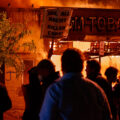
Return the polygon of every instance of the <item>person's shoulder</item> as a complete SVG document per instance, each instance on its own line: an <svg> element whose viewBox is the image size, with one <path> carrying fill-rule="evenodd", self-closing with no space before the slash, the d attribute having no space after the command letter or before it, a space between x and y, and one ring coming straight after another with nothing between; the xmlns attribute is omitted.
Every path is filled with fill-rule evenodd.
<svg viewBox="0 0 120 120"><path fill-rule="evenodd" d="M2 95L3 94L7 94L7 89L5 85L6 84L0 83L0 94Z"/></svg>
<svg viewBox="0 0 120 120"><path fill-rule="evenodd" d="M92 92L93 95L94 93L95 97L96 95L99 102L99 105L100 103L103 107L104 103L107 104L108 104L108 100L106 95L104 91L98 84L93 81L89 79L84 79L84 82L88 85L86 85L88 90Z"/></svg>
<svg viewBox="0 0 120 120"><path fill-rule="evenodd" d="M47 90L50 91L57 91L62 88L61 87L62 82L60 78L59 79L50 85Z"/></svg>
<svg viewBox="0 0 120 120"><path fill-rule="evenodd" d="M99 81L104 83L107 84L108 84L107 78L106 80L103 76L99 75L98 75L96 79L98 81L99 83Z"/></svg>
<svg viewBox="0 0 120 120"><path fill-rule="evenodd" d="M45 96L47 96L47 98L49 98L56 102L58 102L60 97L62 93L61 83L60 85L61 81L57 81L52 84L47 88Z"/></svg>
<svg viewBox="0 0 120 120"><path fill-rule="evenodd" d="M95 82L87 78L82 78L83 81L87 84L92 86L93 87L100 89L100 86Z"/></svg>
<svg viewBox="0 0 120 120"><path fill-rule="evenodd" d="M59 80L58 80L52 84L48 87L48 90L58 90L63 89L63 86L64 88L66 84L67 85L73 82L74 81L80 81L80 85L81 84L84 86L89 87L100 90L101 92L101 87L95 82L87 78L85 78L81 77L81 78L74 79L70 78L72 79L67 79L59 78Z"/></svg>
<svg viewBox="0 0 120 120"><path fill-rule="evenodd" d="M89 89L94 89L96 93L102 94L104 97L105 94L102 88L95 82L87 78L83 78L83 80L87 87L91 88Z"/></svg>
<svg viewBox="0 0 120 120"><path fill-rule="evenodd" d="M58 94L62 93L63 89L68 85L71 83L71 79L60 77L62 78L59 78L47 88L47 91L51 93L52 92L57 93L55 94L60 93Z"/></svg>

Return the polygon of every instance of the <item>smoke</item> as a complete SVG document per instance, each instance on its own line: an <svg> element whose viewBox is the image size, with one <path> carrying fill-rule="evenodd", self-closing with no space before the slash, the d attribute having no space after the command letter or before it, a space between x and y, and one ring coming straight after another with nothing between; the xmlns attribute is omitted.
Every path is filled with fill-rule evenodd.
<svg viewBox="0 0 120 120"><path fill-rule="evenodd" d="M119 8L120 6L120 1L118 0L0 0L0 7L7 7L9 3L9 6L13 7L17 7L18 9L18 7L25 8L32 7L33 4L36 9L36 7L45 6L59 6L63 7L61 6L68 7L97 7L101 8L100 7L104 8L108 7L107 8L111 7L109 8Z"/></svg>

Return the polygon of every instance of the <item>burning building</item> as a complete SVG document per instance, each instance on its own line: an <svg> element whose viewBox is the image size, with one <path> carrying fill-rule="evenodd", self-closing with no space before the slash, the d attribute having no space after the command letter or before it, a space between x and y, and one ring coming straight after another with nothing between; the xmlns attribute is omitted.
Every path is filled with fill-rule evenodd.
<svg viewBox="0 0 120 120"><path fill-rule="evenodd" d="M52 40L47 38L41 39L40 37L42 20L43 14L42 14L44 7L39 8L39 6L50 6L57 7L55 6L64 7L82 7L81 9L79 8L75 8L73 9L77 12L74 12L71 20L71 29L67 39L62 39L54 41L53 48L53 55L51 59L55 63L56 67L57 70L61 70L60 64L60 60L61 54L66 48L72 48L74 47L79 49L88 54L88 58L94 58L99 59L100 43L100 41L105 41L104 47L105 53L104 51L104 55L101 55L102 71L103 74L105 70L108 66L112 65L118 68L120 68L120 64L119 57L120 51L119 42L120 38L119 36L120 14L119 16L120 11L111 9L112 10L106 10L107 12L106 13L104 9L88 9L91 8L119 8L119 1L117 0L116 1L100 0L99 2L96 0L76 0L76 3L72 0L67 1L69 0L63 1L65 0L58 0L56 3L56 0L50 1L37 1L39 0L30 1L26 0L26 1L21 0L15 1L7 1L1 0L0 3L1 9L0 7L0 12L6 12L9 19L14 23L19 23L26 24L26 28L27 26L32 32L30 36L25 36L24 41L34 40L36 47L36 53L32 53L25 48L25 50L21 50L18 54L20 55L23 60L25 64L25 68L26 68L22 76L16 80L15 73L14 69L10 67L6 69L6 85L13 103L13 107L11 111L8 111L8 112L5 116L6 119L19 120L21 117L24 110L24 103L21 88L21 86L24 82L24 84L28 83L28 76L27 72L30 68L34 66L42 59L47 57L47 54L52 45ZM111 31L111 27L112 28L112 32L108 35L105 30ZM82 8L87 6L87 9ZM86 24L87 22L89 25L88 27ZM108 16L112 16L113 17L108 17ZM108 13L111 12L111 14Z"/></svg>

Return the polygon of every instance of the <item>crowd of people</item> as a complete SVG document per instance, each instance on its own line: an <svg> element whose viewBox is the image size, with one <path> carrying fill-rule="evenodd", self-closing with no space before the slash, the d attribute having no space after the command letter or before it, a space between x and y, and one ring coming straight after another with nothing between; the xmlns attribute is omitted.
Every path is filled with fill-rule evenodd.
<svg viewBox="0 0 120 120"><path fill-rule="evenodd" d="M25 110L23 115L22 120L120 120L120 82L117 78L118 73L118 69L114 67L110 67L106 69L105 73L106 79L102 76L100 72L101 70L101 66L97 60L87 60L86 73L87 75L85 79L82 74L84 61L84 57L81 51L77 49L68 49L63 52L61 59L61 64L63 75L64 76L60 77L59 72L56 72L54 64L50 60L46 59L40 61L39 64L28 71L29 75L29 85L23 85L22 88L23 93L25 102ZM11 108L11 102L5 87L2 85L0 85L0 120L2 120L4 112ZM113 88L112 83L117 83Z"/></svg>

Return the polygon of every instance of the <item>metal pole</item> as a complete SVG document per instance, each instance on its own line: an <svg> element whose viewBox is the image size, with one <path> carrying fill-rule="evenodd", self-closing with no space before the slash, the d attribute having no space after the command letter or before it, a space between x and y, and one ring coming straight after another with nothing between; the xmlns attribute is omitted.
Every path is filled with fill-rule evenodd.
<svg viewBox="0 0 120 120"><path fill-rule="evenodd" d="M99 62L101 66L101 60L100 49L100 39L99 42Z"/></svg>
<svg viewBox="0 0 120 120"><path fill-rule="evenodd" d="M48 54L48 59L50 59L53 54L53 49L54 43L54 39L52 39L51 49L50 47Z"/></svg>
<svg viewBox="0 0 120 120"><path fill-rule="evenodd" d="M99 62L101 66L101 55L99 55Z"/></svg>

